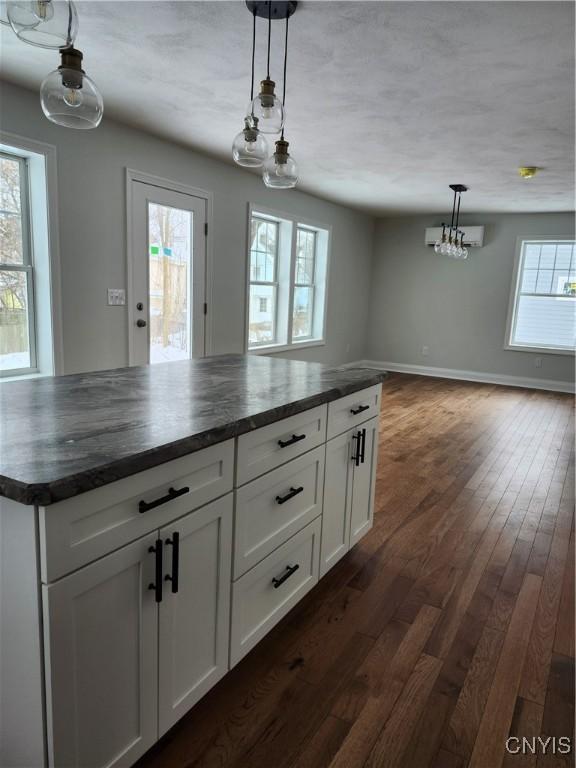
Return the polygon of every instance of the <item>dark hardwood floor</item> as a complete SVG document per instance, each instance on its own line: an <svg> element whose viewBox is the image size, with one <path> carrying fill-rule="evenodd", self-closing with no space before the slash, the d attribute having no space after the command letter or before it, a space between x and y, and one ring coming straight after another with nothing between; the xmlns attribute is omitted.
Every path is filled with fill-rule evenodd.
<svg viewBox="0 0 576 768"><path fill-rule="evenodd" d="M139 763L139 768L357 768L465 768L549 768L574 765L573 755L552 754L552 739L545 754L509 755L504 747L508 736L574 737L574 443L573 398L567 395L395 374L383 385L375 525L367 537L335 567L299 605Z"/></svg>

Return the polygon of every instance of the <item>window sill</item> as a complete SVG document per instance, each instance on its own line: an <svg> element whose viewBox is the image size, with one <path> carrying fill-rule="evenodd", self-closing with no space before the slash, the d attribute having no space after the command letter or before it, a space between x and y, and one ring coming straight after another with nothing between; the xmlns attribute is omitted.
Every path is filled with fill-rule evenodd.
<svg viewBox="0 0 576 768"><path fill-rule="evenodd" d="M541 354L548 354L574 356L575 355L575 351L571 349L531 346L527 346L515 344L504 344L504 349L508 351L514 351Z"/></svg>
<svg viewBox="0 0 576 768"><path fill-rule="evenodd" d="M318 339L316 340L309 340L298 342L294 342L291 344L279 344L255 347L248 349L248 354L264 355L265 354L272 354L297 350L297 349L324 346L326 344L325 340Z"/></svg>
<svg viewBox="0 0 576 768"><path fill-rule="evenodd" d="M0 376L0 384L4 382L15 381L27 380L39 378L43 378L53 374L42 373L44 372L34 371L36 372L16 374L9 376Z"/></svg>

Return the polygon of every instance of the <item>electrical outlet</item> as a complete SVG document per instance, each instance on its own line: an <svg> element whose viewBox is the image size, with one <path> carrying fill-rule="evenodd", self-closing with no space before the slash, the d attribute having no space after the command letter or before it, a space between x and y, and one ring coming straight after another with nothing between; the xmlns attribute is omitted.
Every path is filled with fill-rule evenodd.
<svg viewBox="0 0 576 768"><path fill-rule="evenodd" d="M422 346L421 352L423 356L428 356L429 354L429 347L427 346Z"/></svg>
<svg viewBox="0 0 576 768"><path fill-rule="evenodd" d="M542 366L542 358L540 357L536 357L534 360L534 366L538 368L541 368Z"/></svg>
<svg viewBox="0 0 576 768"><path fill-rule="evenodd" d="M126 294L125 289L108 289L107 294L107 302L109 306L117 306L126 304Z"/></svg>

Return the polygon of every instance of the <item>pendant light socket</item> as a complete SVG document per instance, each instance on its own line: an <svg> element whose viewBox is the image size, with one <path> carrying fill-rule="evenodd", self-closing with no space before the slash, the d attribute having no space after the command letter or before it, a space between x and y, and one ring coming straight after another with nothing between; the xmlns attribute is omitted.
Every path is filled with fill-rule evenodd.
<svg viewBox="0 0 576 768"><path fill-rule="evenodd" d="M274 106L275 94L275 86L277 84L268 77L260 82L260 101L263 108L271 108Z"/></svg>
<svg viewBox="0 0 576 768"><path fill-rule="evenodd" d="M61 63L58 69L61 72L63 85L68 88L75 89L82 88L84 72L82 65L83 55L81 51L72 47L60 49L61 59Z"/></svg>
<svg viewBox="0 0 576 768"><path fill-rule="evenodd" d="M290 143L282 139L275 141L275 151L274 155L275 159L278 164L285 164L289 157L288 148Z"/></svg>

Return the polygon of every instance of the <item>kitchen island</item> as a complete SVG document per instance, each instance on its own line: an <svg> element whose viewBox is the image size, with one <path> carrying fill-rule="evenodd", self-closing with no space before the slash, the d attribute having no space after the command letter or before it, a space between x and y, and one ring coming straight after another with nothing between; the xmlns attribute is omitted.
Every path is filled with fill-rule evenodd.
<svg viewBox="0 0 576 768"><path fill-rule="evenodd" d="M257 356L230 355L191 361L9 383L0 386L1 435L0 466L0 766L130 766L163 735L302 598L372 526L382 372L366 369L330 368L319 364Z"/></svg>

